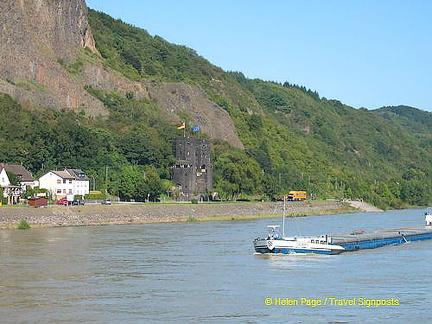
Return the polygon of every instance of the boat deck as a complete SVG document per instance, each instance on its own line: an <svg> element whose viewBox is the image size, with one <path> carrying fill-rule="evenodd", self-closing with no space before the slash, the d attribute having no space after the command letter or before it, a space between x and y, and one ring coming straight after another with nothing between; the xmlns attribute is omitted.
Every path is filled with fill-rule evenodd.
<svg viewBox="0 0 432 324"><path fill-rule="evenodd" d="M408 242L425 240L432 238L432 228L400 227L402 228L382 229L373 231L369 233L356 231L350 234L344 234L328 235L328 238L331 239L331 243L342 246L347 250L364 249L374 248L388 245L405 243Z"/></svg>
<svg viewBox="0 0 432 324"><path fill-rule="evenodd" d="M332 240L332 244L339 244L355 242L368 240L372 240L397 237L415 235L432 234L432 228L426 228L404 227L399 228L385 229L376 230L372 232L368 233L369 232L360 233L342 234L328 235Z"/></svg>

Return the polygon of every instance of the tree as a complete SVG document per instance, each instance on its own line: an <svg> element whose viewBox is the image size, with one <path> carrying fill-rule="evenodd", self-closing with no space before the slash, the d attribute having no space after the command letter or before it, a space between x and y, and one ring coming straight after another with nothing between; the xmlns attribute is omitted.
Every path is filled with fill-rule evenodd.
<svg viewBox="0 0 432 324"><path fill-rule="evenodd" d="M427 185L423 182L419 180L415 179L408 180L404 180L402 183L401 192L401 199L413 205L423 206L427 205L430 201L431 191Z"/></svg>
<svg viewBox="0 0 432 324"><path fill-rule="evenodd" d="M142 173L139 170L137 166L127 165L123 167L120 175L118 189L120 198L127 201L134 199L138 196L137 194L139 191L138 186L143 179Z"/></svg>
<svg viewBox="0 0 432 324"><path fill-rule="evenodd" d="M275 177L269 174L265 174L263 180L263 193L272 200L275 199L276 195L278 192L278 185L277 181Z"/></svg>
<svg viewBox="0 0 432 324"><path fill-rule="evenodd" d="M218 193L219 197L223 200L224 199L229 200L231 196L232 197L235 197L236 193L240 192L239 191L239 187L238 184L229 182L230 181L225 180L221 180L217 182L217 184L215 188Z"/></svg>
<svg viewBox="0 0 432 324"><path fill-rule="evenodd" d="M37 187L33 188L32 188L29 186L27 186L26 189L21 195L22 198L34 197L35 196L39 193L45 193L47 196L48 197L50 193L51 192L47 189Z"/></svg>
<svg viewBox="0 0 432 324"><path fill-rule="evenodd" d="M6 173L10 182L11 185L14 186L19 186L21 181L20 177L15 174L15 173L8 171L6 171Z"/></svg>
<svg viewBox="0 0 432 324"><path fill-rule="evenodd" d="M153 165L148 165L150 166L146 166L144 176L144 182L147 188L147 195L151 201L156 201L159 196L163 193L164 188L163 183L156 169Z"/></svg>
<svg viewBox="0 0 432 324"><path fill-rule="evenodd" d="M4 204L8 203L7 202L7 200L5 200L3 189L0 185L0 202Z"/></svg>
<svg viewBox="0 0 432 324"><path fill-rule="evenodd" d="M235 200L240 193L251 194L257 190L261 184L262 172L256 160L248 156L242 151L232 151L230 152L222 153L217 159L214 166L215 170L215 178L216 186L222 189Z"/></svg>

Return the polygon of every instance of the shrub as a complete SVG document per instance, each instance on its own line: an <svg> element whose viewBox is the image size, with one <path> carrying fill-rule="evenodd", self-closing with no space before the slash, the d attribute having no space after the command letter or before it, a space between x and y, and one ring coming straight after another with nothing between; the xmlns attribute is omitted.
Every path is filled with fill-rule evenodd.
<svg viewBox="0 0 432 324"><path fill-rule="evenodd" d="M105 193L102 193L98 194L87 194L85 195L85 199L92 200L96 200L107 199L108 197L109 196Z"/></svg>
<svg viewBox="0 0 432 324"><path fill-rule="evenodd" d="M24 230L29 229L31 228L29 224L24 220L21 220L18 225L18 229L20 229Z"/></svg>

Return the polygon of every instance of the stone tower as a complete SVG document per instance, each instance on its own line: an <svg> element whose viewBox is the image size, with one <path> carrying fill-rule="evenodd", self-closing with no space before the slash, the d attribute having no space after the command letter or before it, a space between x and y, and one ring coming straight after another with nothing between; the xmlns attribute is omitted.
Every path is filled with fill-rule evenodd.
<svg viewBox="0 0 432 324"><path fill-rule="evenodd" d="M177 185L181 186L181 190L183 195L188 198L200 195L206 195L212 188L212 167L210 159L210 142L206 140L200 139L193 137L180 137L175 140L175 156L177 160L175 165L172 168L173 176L173 180Z"/></svg>

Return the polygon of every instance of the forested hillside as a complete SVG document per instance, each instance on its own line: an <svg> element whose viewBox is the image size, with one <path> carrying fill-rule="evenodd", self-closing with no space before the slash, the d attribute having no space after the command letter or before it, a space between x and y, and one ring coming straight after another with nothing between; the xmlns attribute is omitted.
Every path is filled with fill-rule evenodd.
<svg viewBox="0 0 432 324"><path fill-rule="evenodd" d="M431 152L432 148L432 113L408 106L391 106L387 107L383 107L373 112L382 117L387 122L393 126L403 128L419 139L420 146Z"/></svg>
<svg viewBox="0 0 432 324"><path fill-rule="evenodd" d="M201 88L212 101L225 110L233 121L244 149L234 148L224 141L211 139L216 191L225 196L252 195L274 197L290 190L305 189L318 198L335 197L362 198L381 207L401 207L408 204L425 205L432 203L432 143L430 135L431 118L429 112L417 119L404 107L397 111L390 110L372 111L351 108L338 101L321 98L317 92L295 85L248 79L241 72L226 72L210 63L191 49L168 43L160 37L149 35L146 31L113 19L105 14L89 10L89 20L97 48L106 66L137 82L168 83L185 83ZM88 85L83 91L102 101L110 112L108 117L91 118L79 113L24 108L7 96L0 97L0 108L3 118L0 122L1 143L0 161L22 163L35 172L63 166L80 167L94 177L98 187L107 186L111 192L122 194L128 179L135 177L140 170L154 166L161 178L170 179L169 166L173 161L172 140L178 133L176 126L152 98L137 98L132 91L125 96L113 91L107 92ZM188 123L191 115L184 111L180 117Z"/></svg>

